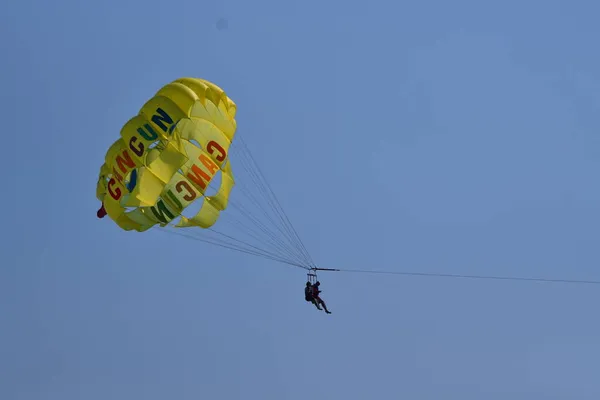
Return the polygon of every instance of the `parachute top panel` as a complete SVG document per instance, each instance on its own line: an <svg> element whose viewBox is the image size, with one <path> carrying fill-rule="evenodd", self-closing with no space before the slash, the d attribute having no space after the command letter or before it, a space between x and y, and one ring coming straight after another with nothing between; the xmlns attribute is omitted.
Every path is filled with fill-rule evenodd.
<svg viewBox="0 0 600 400"><path fill-rule="evenodd" d="M207 228L213 225L227 206L230 194L235 184L228 154L237 129L236 116L237 106L221 88L211 82L202 79L186 77L175 80L160 88L141 108L138 114L125 123L120 132L120 136L107 150L98 178L96 196L103 204L96 214L100 219L107 215L122 229L144 231L156 225L165 226L176 221L178 227L198 227ZM202 208L194 215L185 217L182 213L191 203L202 201ZM216 195L206 197L206 190L219 174L221 178Z"/></svg>

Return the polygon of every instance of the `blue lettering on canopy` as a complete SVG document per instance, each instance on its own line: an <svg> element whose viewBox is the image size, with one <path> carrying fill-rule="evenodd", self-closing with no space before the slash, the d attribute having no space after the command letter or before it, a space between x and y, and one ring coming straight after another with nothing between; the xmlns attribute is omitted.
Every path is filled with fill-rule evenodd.
<svg viewBox="0 0 600 400"><path fill-rule="evenodd" d="M159 126L164 132L168 132L168 127L162 122L165 122L169 125L173 123L173 119L160 107L156 109L157 114L153 115L151 119L153 123Z"/></svg>
<svg viewBox="0 0 600 400"><path fill-rule="evenodd" d="M158 135L154 130L149 124L144 124L144 127L141 127L137 129L137 131L145 140L152 141L157 139ZM148 132L148 133L143 129L145 128Z"/></svg>
<svg viewBox="0 0 600 400"><path fill-rule="evenodd" d="M129 192L133 192L132 191L135 187L137 183L137 171L135 168L131 173L129 182L127 183L126 187Z"/></svg>

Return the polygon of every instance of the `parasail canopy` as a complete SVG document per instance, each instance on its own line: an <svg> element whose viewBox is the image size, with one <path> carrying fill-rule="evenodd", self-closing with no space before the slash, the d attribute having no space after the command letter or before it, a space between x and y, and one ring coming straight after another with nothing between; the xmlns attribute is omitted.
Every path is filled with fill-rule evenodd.
<svg viewBox="0 0 600 400"><path fill-rule="evenodd" d="M236 137L237 122L235 118L237 106L220 87L206 80L194 78L181 78L164 86L142 106L140 111L122 127L119 138L108 149L98 177L97 198L103 203L97 213L99 219L107 216L120 228L127 231L144 232L154 227L206 242L271 259L307 269L315 267L309 254L244 142ZM244 173L241 186L232 198L237 183L233 173L236 167ZM223 229L229 222L231 230Z"/></svg>

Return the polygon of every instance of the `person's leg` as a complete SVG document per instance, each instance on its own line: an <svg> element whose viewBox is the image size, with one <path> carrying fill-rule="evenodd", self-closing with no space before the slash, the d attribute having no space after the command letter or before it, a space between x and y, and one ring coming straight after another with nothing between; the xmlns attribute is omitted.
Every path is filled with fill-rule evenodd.
<svg viewBox="0 0 600 400"><path fill-rule="evenodd" d="M327 308L325 302L323 300L319 298L319 302L323 307L326 313L331 313Z"/></svg>
<svg viewBox="0 0 600 400"><path fill-rule="evenodd" d="M316 299L314 298L313 297L312 302L316 307L317 308L320 310L321 310L321 308L318 303Z"/></svg>

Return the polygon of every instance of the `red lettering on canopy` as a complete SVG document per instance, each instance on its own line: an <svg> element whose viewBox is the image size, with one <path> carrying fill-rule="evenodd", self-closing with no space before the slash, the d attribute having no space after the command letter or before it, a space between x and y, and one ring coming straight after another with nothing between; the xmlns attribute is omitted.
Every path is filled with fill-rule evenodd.
<svg viewBox="0 0 600 400"><path fill-rule="evenodd" d="M215 157L217 161L221 162L225 160L227 155L226 151L225 151L221 145L214 141L210 141L207 145L207 150L209 154L213 154L214 155L215 150L219 152L220 154Z"/></svg>
<svg viewBox="0 0 600 400"><path fill-rule="evenodd" d="M199 155L199 159L202 163L209 171L210 175L214 175L219 169L218 165L213 162L210 158L203 154Z"/></svg>
<svg viewBox="0 0 600 400"><path fill-rule="evenodd" d="M179 181L176 185L176 189L178 193L182 193L182 187L185 188L185 189L188 193L183 196L183 199L187 201L191 201L195 199L197 196L196 192L195 192L189 184L185 181Z"/></svg>
<svg viewBox="0 0 600 400"><path fill-rule="evenodd" d="M132 159L131 156L127 150L124 150L122 154L123 155L118 155L116 158L116 163L119 168L123 174L127 173L129 169L131 169L135 168L135 163Z"/></svg>
<svg viewBox="0 0 600 400"><path fill-rule="evenodd" d="M187 177L189 179L198 185L202 190L206 189L208 183L219 169L219 168L210 158L203 154L201 154L198 158L202 165L210 171L207 173L196 164L193 164L191 168L188 172Z"/></svg>
<svg viewBox="0 0 600 400"><path fill-rule="evenodd" d="M113 166L113 170L112 173L114 177L117 180L122 183L123 182L123 178Z"/></svg>
<svg viewBox="0 0 600 400"><path fill-rule="evenodd" d="M107 188L108 186L108 191L110 195L113 199L118 201L121 197L122 193L119 187L118 187L114 190L113 191L113 187L116 183L115 179L111 178L108 183Z"/></svg>
<svg viewBox="0 0 600 400"><path fill-rule="evenodd" d="M198 185L202 190L206 190L207 183L210 179L210 177L207 173L200 169L201 168L194 163L191 168L188 172L187 177L189 179Z"/></svg>

